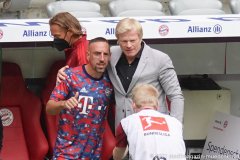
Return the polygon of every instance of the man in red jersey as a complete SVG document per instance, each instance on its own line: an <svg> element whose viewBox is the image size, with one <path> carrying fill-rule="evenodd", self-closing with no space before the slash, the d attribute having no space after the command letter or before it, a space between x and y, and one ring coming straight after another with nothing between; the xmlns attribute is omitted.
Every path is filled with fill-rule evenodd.
<svg viewBox="0 0 240 160"><path fill-rule="evenodd" d="M111 83L105 70L109 62L110 56L110 51L108 41L105 39L100 37L90 40L87 55L88 64L72 68L66 69L65 72L67 76L65 80L57 84L52 93L46 107L47 113L53 115L59 114L59 127L53 155L53 160L68 160L73 159L78 160L82 159L87 160L100 159L102 152L103 135L107 118L107 113L110 106L114 99L113 88Z"/></svg>

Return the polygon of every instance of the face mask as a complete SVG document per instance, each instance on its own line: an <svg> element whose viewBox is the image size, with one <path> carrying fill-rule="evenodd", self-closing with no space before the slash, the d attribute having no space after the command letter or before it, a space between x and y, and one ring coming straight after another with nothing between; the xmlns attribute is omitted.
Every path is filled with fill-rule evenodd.
<svg viewBox="0 0 240 160"><path fill-rule="evenodd" d="M55 38L54 37L53 46L54 47L59 51L62 51L67 48L71 48L70 47L67 41L63 39Z"/></svg>

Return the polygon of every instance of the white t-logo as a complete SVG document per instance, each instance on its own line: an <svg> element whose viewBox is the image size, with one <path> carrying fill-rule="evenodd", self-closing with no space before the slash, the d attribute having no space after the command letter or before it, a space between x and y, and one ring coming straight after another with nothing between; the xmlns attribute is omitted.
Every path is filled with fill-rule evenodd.
<svg viewBox="0 0 240 160"><path fill-rule="evenodd" d="M79 96L78 101L79 102L83 99L84 101L83 102L83 106L82 103L79 103L78 102L78 107L83 109L82 110L80 113L81 114L87 114L90 112L87 112L87 109L92 109L93 99L93 97L85 96ZM88 100L90 104L88 106Z"/></svg>

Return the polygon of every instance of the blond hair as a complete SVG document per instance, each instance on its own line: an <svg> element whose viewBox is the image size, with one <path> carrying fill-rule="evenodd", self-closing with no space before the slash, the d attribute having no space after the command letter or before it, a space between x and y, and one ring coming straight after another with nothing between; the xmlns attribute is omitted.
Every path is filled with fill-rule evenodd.
<svg viewBox="0 0 240 160"><path fill-rule="evenodd" d="M143 32L141 24L139 23L140 22L132 18L125 18L121 20L120 20L117 25L116 28L116 30L115 35L118 40L119 36L119 35L128 31L136 30L140 39L142 39L143 35Z"/></svg>
<svg viewBox="0 0 240 160"><path fill-rule="evenodd" d="M149 84L138 84L133 88L132 93L132 99L135 104L137 108L140 108L144 106L155 107L157 108L159 103L158 99L159 95L159 93L158 91L153 85Z"/></svg>

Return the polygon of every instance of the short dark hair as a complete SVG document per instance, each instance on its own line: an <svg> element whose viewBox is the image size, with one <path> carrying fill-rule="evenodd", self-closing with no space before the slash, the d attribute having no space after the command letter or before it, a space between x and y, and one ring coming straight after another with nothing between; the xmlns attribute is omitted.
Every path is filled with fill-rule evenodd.
<svg viewBox="0 0 240 160"><path fill-rule="evenodd" d="M106 38L102 37L97 37L95 38L94 38L90 40L89 41L89 45L96 42L105 42L109 44L108 40Z"/></svg>
<svg viewBox="0 0 240 160"><path fill-rule="evenodd" d="M109 42L106 38L102 37L98 37L94 38L90 40L89 41L88 47L90 47L91 44L98 42L104 42L108 44L109 48L109 52L111 55L110 50L110 46Z"/></svg>

